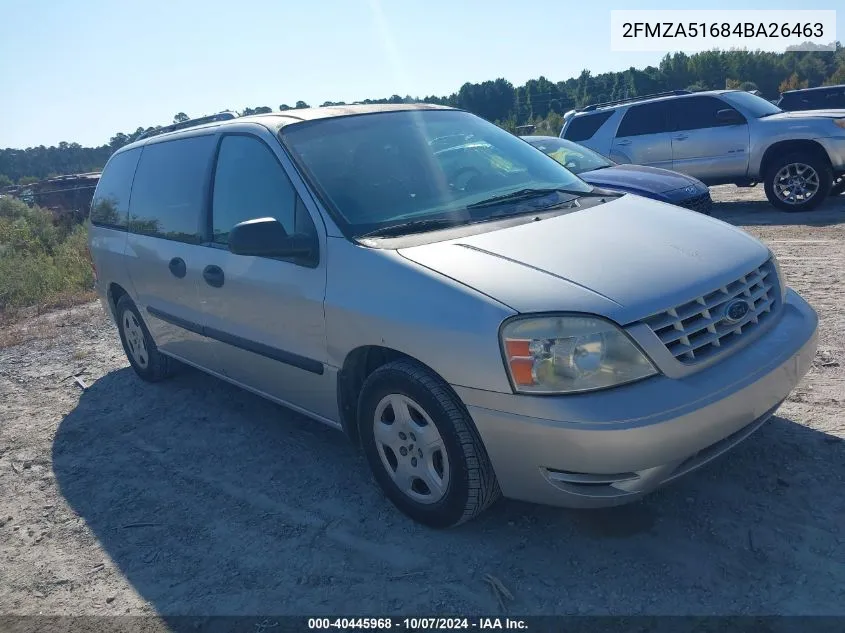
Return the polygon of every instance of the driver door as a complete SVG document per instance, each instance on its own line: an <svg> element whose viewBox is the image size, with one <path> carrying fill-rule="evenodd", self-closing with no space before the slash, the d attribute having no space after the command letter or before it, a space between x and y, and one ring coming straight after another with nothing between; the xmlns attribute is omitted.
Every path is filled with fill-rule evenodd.
<svg viewBox="0 0 845 633"><path fill-rule="evenodd" d="M247 387L289 404L332 419L336 417L334 374L327 370L326 330L323 306L326 286L325 232L317 210L306 204L285 169L286 159L271 134L267 140L252 134L233 133L221 135L216 158L210 208L211 241L204 250L203 279L199 285L200 305L204 315L207 335L213 342L218 373ZM227 249L229 231L241 221L271 216L282 223L288 233L314 234L320 247L317 261L306 264L281 258L235 255Z"/></svg>

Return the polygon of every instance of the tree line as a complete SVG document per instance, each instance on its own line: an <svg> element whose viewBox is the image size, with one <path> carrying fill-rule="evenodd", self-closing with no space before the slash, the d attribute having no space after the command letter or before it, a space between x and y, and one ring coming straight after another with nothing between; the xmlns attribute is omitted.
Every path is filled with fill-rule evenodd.
<svg viewBox="0 0 845 633"><path fill-rule="evenodd" d="M783 91L796 88L845 84L845 50L838 41L835 51L814 51L778 53L738 51L709 51L688 55L684 53L667 54L658 65L597 74L585 69L577 77L555 82L541 76L517 87L504 78L475 83L466 83L452 95L416 97L395 95L380 99L367 99L359 103L372 104L414 102L426 102L462 108L513 131L518 125L533 124L550 133L557 134L565 111L591 103L606 101L683 88L694 90L734 88L759 90L765 98L774 99ZM113 152L148 131L156 129L139 127L133 132L118 132L100 147L83 147L79 143L63 142L51 147L40 146L23 149L0 149L0 185L23 184L55 175L99 171ZM238 113L242 115L274 112L273 106L246 107ZM278 110L283 111L311 107L305 101L297 101L294 105L280 104ZM190 118L181 111L173 119L177 123ZM325 106L346 104L328 101L318 105Z"/></svg>

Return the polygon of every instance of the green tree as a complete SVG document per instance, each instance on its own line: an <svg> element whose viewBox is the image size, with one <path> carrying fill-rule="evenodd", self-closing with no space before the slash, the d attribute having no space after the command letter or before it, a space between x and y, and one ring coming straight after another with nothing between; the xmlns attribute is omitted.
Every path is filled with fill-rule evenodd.
<svg viewBox="0 0 845 633"><path fill-rule="evenodd" d="M845 49L837 42L835 51L790 51L783 53L738 50L724 51L712 50L689 55L682 53L666 54L657 66L594 74L585 69L577 76L555 82L542 76L515 86L503 78L476 83L468 82L451 94L420 97L411 95L364 99L362 103L396 103L420 101L463 108L491 121L513 126L547 120L552 113L563 114L575 107L598 101L631 97L686 87L697 90L730 87L759 90L766 98L774 98L783 90L826 84L833 85L845 83ZM0 172L16 182L26 175L41 180L49 174L68 174L100 170L113 152L154 128L139 128L134 131L118 132L100 147L84 147L72 142L63 142L53 147L40 146L23 149L0 149ZM278 111L310 107L303 101L297 101L294 106L281 104ZM249 113L267 112L269 108L262 106L245 109ZM323 105L342 105L337 101L325 101ZM180 111L173 120L186 115Z"/></svg>
<svg viewBox="0 0 845 633"><path fill-rule="evenodd" d="M808 87L808 81L799 79L797 73L793 73L779 85L779 92L783 93L790 90L802 89Z"/></svg>
<svg viewBox="0 0 845 633"><path fill-rule="evenodd" d="M0 174L0 187L5 187L13 185L13 183L12 179L4 174Z"/></svg>
<svg viewBox="0 0 845 633"><path fill-rule="evenodd" d="M176 124L184 122L189 120L191 118L183 112L180 112L173 116L173 123Z"/></svg>
<svg viewBox="0 0 845 633"><path fill-rule="evenodd" d="M825 83L825 85L836 85L845 84L845 63L842 63L828 79Z"/></svg>
<svg viewBox="0 0 845 633"><path fill-rule="evenodd" d="M248 107L243 110L240 114L242 116L246 116L256 114L272 113L272 108L265 106L260 106L254 108Z"/></svg>

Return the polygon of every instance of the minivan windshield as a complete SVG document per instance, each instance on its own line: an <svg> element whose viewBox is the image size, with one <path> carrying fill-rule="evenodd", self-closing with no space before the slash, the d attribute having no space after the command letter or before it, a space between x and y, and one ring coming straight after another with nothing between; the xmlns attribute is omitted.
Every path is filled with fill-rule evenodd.
<svg viewBox="0 0 845 633"><path fill-rule="evenodd" d="M732 105L736 105L745 111L745 113L754 118L761 118L783 112L782 109L763 98L745 91L734 91L725 93L721 96Z"/></svg>
<svg viewBox="0 0 845 633"><path fill-rule="evenodd" d="M483 222L511 213L548 208L590 193L592 188L556 162L510 133L478 117L463 111L423 109L343 116L292 124L282 129L281 139L345 232L352 236L361 236L399 225L409 227L408 232L417 232L454 224Z"/></svg>

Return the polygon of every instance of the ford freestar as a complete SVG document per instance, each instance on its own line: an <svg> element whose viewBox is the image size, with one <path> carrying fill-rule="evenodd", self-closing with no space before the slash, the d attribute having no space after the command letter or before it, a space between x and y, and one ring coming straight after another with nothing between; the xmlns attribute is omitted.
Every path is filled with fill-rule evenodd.
<svg viewBox="0 0 845 633"><path fill-rule="evenodd" d="M92 203L90 244L103 302L115 319L128 360L141 379L159 381L184 362L338 428L363 448L378 484L397 507L420 522L442 528L478 515L500 496L563 506L602 506L628 502L696 468L741 442L763 424L807 372L816 348L817 318L812 308L788 287L772 251L751 236L721 221L654 200L594 188L521 139L467 112L427 105L369 106L308 109L239 118L227 114L165 128L116 152L105 167Z"/></svg>

